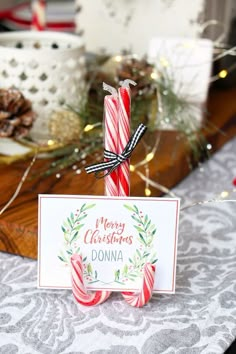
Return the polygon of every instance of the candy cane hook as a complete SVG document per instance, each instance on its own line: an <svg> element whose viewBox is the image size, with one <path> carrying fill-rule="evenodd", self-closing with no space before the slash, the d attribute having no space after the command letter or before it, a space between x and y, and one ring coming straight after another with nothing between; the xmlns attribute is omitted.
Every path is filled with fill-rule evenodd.
<svg viewBox="0 0 236 354"><path fill-rule="evenodd" d="M128 304L134 307L142 307L151 299L152 295L153 288L155 275L155 266L152 264L148 263L144 266L143 283L141 291L137 292L121 292L121 293L125 300Z"/></svg>
<svg viewBox="0 0 236 354"><path fill-rule="evenodd" d="M74 254L71 258L71 271L72 287L72 291L75 298L77 302L85 306L92 306L100 304L107 300L111 293L110 291L103 291L87 292L87 291L84 285L83 276L83 267L82 258L79 254Z"/></svg>

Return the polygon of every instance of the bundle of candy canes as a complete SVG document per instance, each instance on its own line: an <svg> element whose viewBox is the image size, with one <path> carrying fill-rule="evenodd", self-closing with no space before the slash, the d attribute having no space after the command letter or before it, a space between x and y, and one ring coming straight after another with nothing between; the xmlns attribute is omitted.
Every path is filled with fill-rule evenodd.
<svg viewBox="0 0 236 354"><path fill-rule="evenodd" d="M131 80L126 80L120 84L123 85L117 90L109 85L103 84L103 89L111 93L104 98L104 138L105 158L111 157L111 161L115 155L114 161L111 164L108 172L105 173L105 194L109 196L129 196L130 192L129 158L126 157L130 154L129 147L132 151L130 140L131 98L130 84L137 85ZM77 302L86 306L91 306L100 304L106 300L110 295L111 291L97 291L88 293L84 284L83 275L83 266L81 256L77 255L72 255L71 261L72 292ZM152 295L155 273L155 266L149 263L144 266L143 273L143 282L141 290L137 292L120 292L127 303L135 307L142 307L149 301ZM98 164L87 167L86 170L89 174L91 172L104 171L109 165L109 161L104 163ZM133 138L133 145L136 146L137 142L143 134L146 128L141 124Z"/></svg>

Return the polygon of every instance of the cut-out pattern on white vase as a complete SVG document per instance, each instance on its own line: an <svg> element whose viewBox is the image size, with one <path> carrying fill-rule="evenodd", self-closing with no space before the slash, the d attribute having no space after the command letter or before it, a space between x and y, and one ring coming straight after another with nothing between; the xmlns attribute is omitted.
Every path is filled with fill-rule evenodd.
<svg viewBox="0 0 236 354"><path fill-rule="evenodd" d="M66 105L78 106L82 97L85 86L84 76L85 72L84 47L80 37L74 35L52 32L21 32L5 33L0 35L0 87L6 88L13 87L22 91L25 96L32 101L33 107L37 114L37 118L30 134L37 140L47 139L49 137L48 126L48 121L52 112L59 110Z"/></svg>

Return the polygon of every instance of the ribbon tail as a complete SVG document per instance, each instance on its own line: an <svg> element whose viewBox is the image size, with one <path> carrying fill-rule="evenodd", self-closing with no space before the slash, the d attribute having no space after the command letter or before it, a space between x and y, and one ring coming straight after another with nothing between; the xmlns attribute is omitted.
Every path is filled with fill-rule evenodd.
<svg viewBox="0 0 236 354"><path fill-rule="evenodd" d="M85 166L85 170L88 174L92 173L101 172L107 170L108 170L114 166L114 161L109 161L107 162L103 162L90 165L86 167Z"/></svg>
<svg viewBox="0 0 236 354"><path fill-rule="evenodd" d="M107 171L105 174L101 174L100 176L100 172L102 172L102 170L95 172L95 177L98 179L104 178L105 177L112 173L113 171L117 169L117 168L120 164L118 161L117 163L109 168L103 169L103 171L108 170Z"/></svg>

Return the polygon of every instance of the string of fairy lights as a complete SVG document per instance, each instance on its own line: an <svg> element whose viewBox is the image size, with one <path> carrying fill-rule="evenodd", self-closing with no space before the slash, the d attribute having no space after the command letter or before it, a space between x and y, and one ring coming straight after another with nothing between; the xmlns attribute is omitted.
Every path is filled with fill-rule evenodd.
<svg viewBox="0 0 236 354"><path fill-rule="evenodd" d="M173 197L176 197L175 193L167 188L167 187L160 184L157 181L150 178L150 166L158 152L161 134L160 132L157 136L153 146L148 145L142 141L145 153L144 157L141 160L134 164L130 164L130 174L136 174L142 180L144 181L144 195L148 197L153 194L152 189L153 188L158 190ZM81 150L77 145L73 150L71 157L70 163L73 173L77 174L77 175L81 173L81 169L77 164L85 165L87 157L91 156L91 153L96 153L95 159L99 161L102 157L102 153L96 150L94 146L94 152L91 148ZM218 38L218 40L214 42L214 49L215 55L212 62L219 60L228 55L232 56L236 56L236 46L227 49L225 45L221 45ZM184 208L183 210L191 206L200 205L212 202L231 201L236 201L228 198L236 192L236 188L229 190L223 190L212 200L195 202ZM209 84L216 81L225 79L230 73L236 69L236 63L233 64L220 70L218 73L210 78ZM27 168L13 196L15 200L36 158L35 154L29 168ZM100 129L102 124L101 122L91 123L88 122L83 129L83 134L88 134L98 128ZM63 177L60 168L62 169L66 166L63 163L52 162L52 170L53 172L55 167L55 176L57 179ZM158 113L163 116L163 103L159 92L157 89L158 101ZM158 79L159 74L156 69L154 69L150 74L150 78L154 81ZM160 63L163 68L168 67L169 63L165 57L160 57ZM57 143L54 139L49 139L46 144L51 150ZM123 55L118 55L113 57L113 60L118 63L123 61ZM210 151L212 148L211 144L207 143L205 148ZM9 204L1 210L1 213L7 208ZM102 142L102 132L100 138ZM69 164L67 160L66 167ZM40 147L39 149L38 148L40 154Z"/></svg>
<svg viewBox="0 0 236 354"><path fill-rule="evenodd" d="M145 182L144 193L145 196L151 196L152 192L151 187L173 196L174 195L169 189L155 181L150 179L150 167L149 165L156 155L158 150L160 139L161 132L159 133L152 147L148 146L143 142L144 147L145 155L140 161L135 164L130 164L130 172L137 175ZM222 69L218 74L210 78L209 83L220 79L224 79L236 66L235 64L234 67L230 67L226 69ZM227 55L236 55L236 47L225 50L222 49L220 54L215 57L214 60L222 58ZM83 128L84 133L88 133L97 128L101 126L101 122L92 124L88 124ZM158 90L157 92L159 105L158 106L158 112L160 115L163 114L163 105L161 97ZM158 72L154 69L150 75L151 79L156 80L158 76ZM161 59L161 63L163 67L167 67L169 64L166 58L162 57ZM121 62L123 59L121 55L114 56L114 61ZM77 174L81 172L81 169L77 169L75 164L71 167ZM209 152L212 148L212 144L207 143L206 148ZM220 194L223 199L225 196L228 192L224 191ZM62 174L57 173L55 178L60 178ZM97 161L103 156L100 154L97 155ZM83 156L85 159L88 155L84 152ZM138 168L144 167L144 173ZM84 159L81 160L84 165L86 163ZM51 140L49 144L54 143ZM204 169L201 166L200 170ZM76 149L76 150L78 154L78 149ZM218 51L219 54L219 48Z"/></svg>
<svg viewBox="0 0 236 354"><path fill-rule="evenodd" d="M160 139L160 134L159 133L153 147L149 148L143 142L144 146L145 154L144 158L137 163L130 165L130 172L136 174L145 182L144 193L147 197L152 195L152 191L150 187L157 189L166 194L166 193L173 196L175 195L169 189L155 181L150 179L150 169L149 164L155 157L158 150ZM216 81L221 79L225 79L232 71L236 69L236 62L230 66L219 71L219 73L211 77L209 81L209 84ZM218 60L228 55L236 56L236 46L228 49L221 48L217 48L217 54L212 61ZM158 99L158 113L163 114L163 106L161 98L159 91L157 91ZM84 132L88 132L92 130L100 124L98 123L94 124L89 124L84 127ZM230 194L235 192L235 189L229 191L222 191L219 196L224 199ZM161 56L160 62L163 67L168 67L169 63L167 59ZM156 80L158 76L158 72L154 69L150 75L151 79ZM118 55L114 57L114 61L118 62L122 61L122 55ZM212 148L212 144L207 143L206 148L209 152ZM145 174L139 170L139 167L144 167ZM200 170L204 169L202 166ZM215 43L218 43L218 39Z"/></svg>
<svg viewBox="0 0 236 354"><path fill-rule="evenodd" d="M225 26L223 23L215 19L211 19L209 20L204 22L201 26L199 31L199 35L201 38L204 34L205 30L211 26L217 27L220 29L220 33L218 37L213 41L214 51L214 55L213 62L215 62L229 55L230 56L236 56L236 46L229 47L229 45L223 42L225 40L227 33ZM221 79L225 79L230 73L236 69L236 63L232 63L231 65L226 68L221 69L218 73L210 78L209 83L211 83Z"/></svg>
<svg viewBox="0 0 236 354"><path fill-rule="evenodd" d="M144 193L145 197L150 197L152 193L150 186L160 191L164 194L166 194L172 197L178 197L176 194L165 186L151 179L150 178L150 169L149 164L155 157L158 150L159 145L160 141L160 133L159 133L151 150L151 151L144 141L143 143L145 152L146 153L144 158L135 164L130 164L130 172L136 174L145 182ZM193 206L206 204L214 202L221 202L225 201L232 202L236 202L236 199L227 199L231 196L236 192L236 178L232 182L235 188L229 189L225 189L220 192L217 196L209 200L199 201L190 204L182 208L181 210L187 209ZM85 127L85 131L91 131L94 126L90 125ZM140 167L144 167L145 174L139 170ZM101 155L97 155L97 160L100 160ZM83 160L83 164L86 165L86 160ZM209 144L208 148L210 149L213 147ZM201 173L203 170L203 166L200 169ZM85 159L88 156L84 156ZM56 177L60 179L60 176Z"/></svg>

